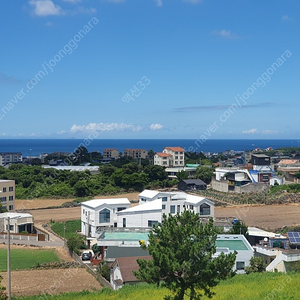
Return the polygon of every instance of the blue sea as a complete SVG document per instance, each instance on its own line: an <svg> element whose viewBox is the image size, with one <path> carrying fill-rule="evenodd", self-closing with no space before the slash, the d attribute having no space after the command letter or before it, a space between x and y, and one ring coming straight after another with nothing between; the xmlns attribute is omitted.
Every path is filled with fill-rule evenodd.
<svg viewBox="0 0 300 300"><path fill-rule="evenodd" d="M258 148L265 149L269 147L276 149L280 147L299 147L300 140L280 139L227 139L209 139L201 144L195 139L97 139L86 141L88 140L74 139L0 139L0 152L21 152L25 156L37 156L43 153L52 153L57 151L64 152L72 152L80 145L86 145L89 152L95 151L99 151L102 153L105 148L115 148L122 152L127 148L144 149L148 150L152 149L156 152L160 152L166 147L170 147L179 146L183 148L187 151L194 151L198 152L203 151L204 153L211 152L223 152L227 150L243 151Z"/></svg>

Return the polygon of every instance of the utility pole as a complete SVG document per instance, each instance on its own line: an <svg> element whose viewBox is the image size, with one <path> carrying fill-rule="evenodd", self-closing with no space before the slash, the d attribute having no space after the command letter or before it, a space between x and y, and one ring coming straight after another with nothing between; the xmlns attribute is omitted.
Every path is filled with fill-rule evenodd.
<svg viewBox="0 0 300 300"><path fill-rule="evenodd" d="M8 222L8 232L7 236L8 240L7 245L7 272L8 280L7 278L8 284L7 282L8 294L8 300L11 300L11 275L10 258L10 218L9 216L7 220Z"/></svg>
<svg viewBox="0 0 300 300"><path fill-rule="evenodd" d="M65 244L65 240L66 230L66 222L64 222L64 242Z"/></svg>

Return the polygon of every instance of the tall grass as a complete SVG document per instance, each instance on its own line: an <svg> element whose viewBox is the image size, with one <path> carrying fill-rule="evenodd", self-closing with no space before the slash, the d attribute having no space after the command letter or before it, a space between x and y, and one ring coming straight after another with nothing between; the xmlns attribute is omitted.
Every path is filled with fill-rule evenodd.
<svg viewBox="0 0 300 300"><path fill-rule="evenodd" d="M56 233L62 237L64 237L64 225L65 227L65 238L68 239L73 236L77 236L76 231L81 230L81 220L69 220L71 221L66 221L65 224L62 222L56 222L51 225L52 230Z"/></svg>
<svg viewBox="0 0 300 300"><path fill-rule="evenodd" d="M300 273L290 273L286 274L280 273L264 273L262 274L237 275L233 278L222 282L212 290L217 294L211 299L218 300L283 300L300 299L300 288L299 284L300 280ZM48 299L56 300L71 300L75 299L82 300L158 300L163 299L165 295L170 295L170 292L165 288L158 287L153 285L139 284L141 285L126 286L118 291L113 291L106 288L98 292L89 292L85 291L77 293L70 293L52 296L48 296ZM33 297L13 298L15 299L30 300L47 299L46 297L35 296ZM203 296L203 300L208 300L208 297Z"/></svg>

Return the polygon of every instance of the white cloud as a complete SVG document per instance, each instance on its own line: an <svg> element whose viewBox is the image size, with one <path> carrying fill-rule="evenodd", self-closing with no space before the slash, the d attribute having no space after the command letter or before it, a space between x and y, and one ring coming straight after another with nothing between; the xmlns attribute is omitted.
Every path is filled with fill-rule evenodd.
<svg viewBox="0 0 300 300"><path fill-rule="evenodd" d="M163 125L157 123L155 124L151 124L149 128L151 130L159 130L163 128Z"/></svg>
<svg viewBox="0 0 300 300"><path fill-rule="evenodd" d="M238 37L237 35L233 33L229 30L222 29L224 30L220 30L218 31L216 30L211 33L214 35L216 35L221 37L225 39L237 39Z"/></svg>
<svg viewBox="0 0 300 300"><path fill-rule="evenodd" d="M105 132L112 131L122 131L126 130L133 131L139 131L143 129L140 125L136 125L123 123L90 123L86 125L77 125L75 124L71 127L70 132L73 133L80 132L99 131Z"/></svg>
<svg viewBox="0 0 300 300"><path fill-rule="evenodd" d="M241 132L244 134L253 134L258 132L259 131L255 128Z"/></svg>
<svg viewBox="0 0 300 300"><path fill-rule="evenodd" d="M63 12L60 6L56 5L50 0L33 0L29 1L29 3L33 8L34 9L33 13L38 16L43 16L41 17L52 15L59 15L63 14Z"/></svg>
<svg viewBox="0 0 300 300"><path fill-rule="evenodd" d="M278 131L268 130L264 130L263 129L262 134L274 134L278 133Z"/></svg>
<svg viewBox="0 0 300 300"><path fill-rule="evenodd" d="M293 18L292 18L287 15L283 15L281 18L281 20L286 21L293 21Z"/></svg>
<svg viewBox="0 0 300 300"><path fill-rule="evenodd" d="M91 7L91 8L78 7L76 11L72 14L93 14L97 12L97 10L96 9Z"/></svg>
<svg viewBox="0 0 300 300"><path fill-rule="evenodd" d="M161 7L163 4L162 0L155 0L156 5L159 7Z"/></svg>
<svg viewBox="0 0 300 300"><path fill-rule="evenodd" d="M202 2L202 0L183 0L183 2L185 2L193 4L198 4Z"/></svg>

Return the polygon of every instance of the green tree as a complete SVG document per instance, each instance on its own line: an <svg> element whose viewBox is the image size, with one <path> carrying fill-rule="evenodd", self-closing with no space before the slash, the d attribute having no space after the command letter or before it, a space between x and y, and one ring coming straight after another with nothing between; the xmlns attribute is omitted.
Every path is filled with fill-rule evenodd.
<svg viewBox="0 0 300 300"><path fill-rule="evenodd" d="M110 281L110 268L106 262L103 261L98 265L97 272L108 281Z"/></svg>
<svg viewBox="0 0 300 300"><path fill-rule="evenodd" d="M255 272L259 272L261 273L265 271L266 264L265 263L263 257L252 257L250 260L250 265L247 267L245 269L246 274L255 273Z"/></svg>
<svg viewBox="0 0 300 300"><path fill-rule="evenodd" d="M84 239L83 237L78 235L79 236L74 236L70 237L67 241L67 245L70 251L72 251L78 254L79 256L79 249L83 249L85 247L84 243Z"/></svg>
<svg viewBox="0 0 300 300"><path fill-rule="evenodd" d="M5 291L6 291L6 288L5 287L1 285L1 282L3 278L0 273L0 300L4 300L8 299L7 295Z"/></svg>
<svg viewBox="0 0 300 300"><path fill-rule="evenodd" d="M211 181L212 176L214 175L214 171L213 168L206 167L200 166L196 168L196 171L195 178L199 178L200 179L206 183L209 184Z"/></svg>
<svg viewBox="0 0 300 300"><path fill-rule="evenodd" d="M148 165L144 167L144 173L147 174L150 181L159 180L161 181L167 179L167 174L164 167L163 166L155 165Z"/></svg>
<svg viewBox="0 0 300 300"><path fill-rule="evenodd" d="M300 171L299 171L295 173L295 177L298 179L300 179Z"/></svg>
<svg viewBox="0 0 300 300"><path fill-rule="evenodd" d="M177 173L176 177L180 180L184 180L188 179L188 172L187 172L183 170L181 170L181 171Z"/></svg>
<svg viewBox="0 0 300 300"><path fill-rule="evenodd" d="M230 231L231 234L241 234L245 236L247 239L248 233L248 228L247 226L243 221L239 220L235 223L234 222L232 229Z"/></svg>
<svg viewBox="0 0 300 300"><path fill-rule="evenodd" d="M227 255L223 253L216 257L213 257L216 251L215 243L217 236L212 219L204 226L199 219L199 215L186 209L182 214L163 216L163 221L150 232L148 246L142 241L140 242L143 249L148 251L153 260L137 260L139 267L139 271L134 273L136 277L143 281L150 283L162 284L172 291L174 295L173 297L165 297L165 299L183 300L185 294L189 294L190 300L196 300L200 299L203 293L210 297L214 294L210 289L218 284L219 281L233 275L232 269L236 258L236 253L231 253Z"/></svg>

